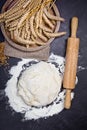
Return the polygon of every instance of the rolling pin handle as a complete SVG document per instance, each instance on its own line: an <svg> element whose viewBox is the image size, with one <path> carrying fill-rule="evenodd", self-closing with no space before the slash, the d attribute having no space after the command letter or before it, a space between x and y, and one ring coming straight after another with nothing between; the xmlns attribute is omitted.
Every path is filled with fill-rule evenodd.
<svg viewBox="0 0 87 130"><path fill-rule="evenodd" d="M69 89L66 90L65 102L64 106L67 110L68 109L71 107L71 90Z"/></svg>
<svg viewBox="0 0 87 130"><path fill-rule="evenodd" d="M77 17L73 17L71 23L71 36L72 38L76 38L76 34L78 26L78 18Z"/></svg>

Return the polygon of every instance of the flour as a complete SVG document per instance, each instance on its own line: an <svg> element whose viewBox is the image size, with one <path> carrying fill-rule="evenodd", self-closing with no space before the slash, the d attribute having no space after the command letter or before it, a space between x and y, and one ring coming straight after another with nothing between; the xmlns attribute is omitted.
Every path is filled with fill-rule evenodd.
<svg viewBox="0 0 87 130"><path fill-rule="evenodd" d="M84 53L83 54L83 55L78 54L80 55L78 56L79 60L78 58L79 62L78 60L79 64L77 68L77 72L80 72L84 70L87 70L87 62L85 61L87 61L84 56L84 55L86 52L84 52L85 50L82 49L82 50ZM84 61L84 59L85 59L85 60Z"/></svg>
<svg viewBox="0 0 87 130"><path fill-rule="evenodd" d="M64 104L65 92L64 88L63 90L61 90L56 99L54 102L47 106L38 108L34 107L31 107L24 103L24 102L20 96L18 95L17 90L17 84L18 78L22 70L26 68L27 66L28 68L30 64L31 66L34 62L38 62L37 60L33 59L22 59L22 61L18 62L19 63L15 66L13 66L9 72L12 76L10 80L9 79L6 85L5 93L9 100L8 100L10 107L11 107L17 112L23 113L25 121L26 120L34 119L45 118L51 116L52 116L59 113L60 112L64 109ZM65 61L63 57L52 54L51 54L48 60L48 62L49 62L55 65L56 66L56 70L60 72L62 75L64 71L64 65ZM73 92L71 95L73 99Z"/></svg>
<svg viewBox="0 0 87 130"><path fill-rule="evenodd" d="M79 66L78 65L77 72L83 71L81 70L86 70L87 68L87 67Z"/></svg>

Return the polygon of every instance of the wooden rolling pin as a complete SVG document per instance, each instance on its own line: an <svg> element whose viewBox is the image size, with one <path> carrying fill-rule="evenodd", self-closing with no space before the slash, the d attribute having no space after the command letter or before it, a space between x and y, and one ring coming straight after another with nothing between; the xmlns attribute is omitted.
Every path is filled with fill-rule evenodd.
<svg viewBox="0 0 87 130"><path fill-rule="evenodd" d="M66 56L65 69L63 83L63 87L66 88L66 93L64 107L67 109L69 109L71 105L71 89L72 91L75 87L76 77L77 68L78 58L79 44L79 40L80 42L79 38L76 38L76 34L78 25L78 19L77 17L73 17L71 23L71 37L68 38L67 45Z"/></svg>

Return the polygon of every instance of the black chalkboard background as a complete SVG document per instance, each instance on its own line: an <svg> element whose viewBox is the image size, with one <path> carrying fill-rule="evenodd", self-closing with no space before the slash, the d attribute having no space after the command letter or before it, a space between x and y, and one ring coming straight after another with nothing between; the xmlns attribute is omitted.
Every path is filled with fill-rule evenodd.
<svg viewBox="0 0 87 130"><path fill-rule="evenodd" d="M51 47L51 52L53 52L58 55L65 56L66 41L67 39L70 35L70 21L73 16L77 16L79 19L79 26L78 30L77 35L80 39L80 41L79 60L78 65L86 68L85 70L79 71L78 70L77 74L79 81L74 91L75 93L75 97L72 102L72 106L70 110L65 110L65 109L59 114L49 118L45 119L41 119L34 121L35 120L23 122L21 120L21 115L11 111L7 106L6 103L6 99L1 97L0 98L0 130L87 130L87 1L85 0L56 0L56 3L59 9L61 16L65 18L66 21L65 22L61 24L60 31L64 30L68 33L64 36L60 38L57 38L52 42ZM8 70L12 66L16 64L20 59L14 58L10 58L8 62L9 62L9 66L7 67L1 66L0 69L0 94L4 88L7 81L9 79ZM6 0L0 0L0 11L5 1ZM4 41L4 38L0 30L0 41Z"/></svg>

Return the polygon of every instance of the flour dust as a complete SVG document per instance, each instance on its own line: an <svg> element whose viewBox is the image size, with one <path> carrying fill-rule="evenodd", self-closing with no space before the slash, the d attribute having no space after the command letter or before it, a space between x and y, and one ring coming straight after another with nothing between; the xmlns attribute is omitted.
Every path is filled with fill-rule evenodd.
<svg viewBox="0 0 87 130"><path fill-rule="evenodd" d="M22 61L18 62L18 64L17 65L12 67L9 72L10 76L11 74L12 76L8 81L6 85L5 92L5 94L8 98L8 102L10 107L16 112L20 113L24 115L24 120L29 120L33 119L35 120L41 118L46 118L54 115L59 113L60 112L64 109L64 105L65 91L64 89L61 90L57 97L55 101L49 105L44 107L38 107L40 108L28 106L29 105L25 104L21 97L18 95L17 90L17 84L18 78L22 70L26 68L24 67L28 67L34 63L38 62L37 60L33 59L22 59ZM52 54L51 54L47 62L49 62L55 65L55 66L57 70L58 71L59 71L62 76L64 72L65 59L63 57ZM71 94L72 98L74 97L74 93Z"/></svg>

